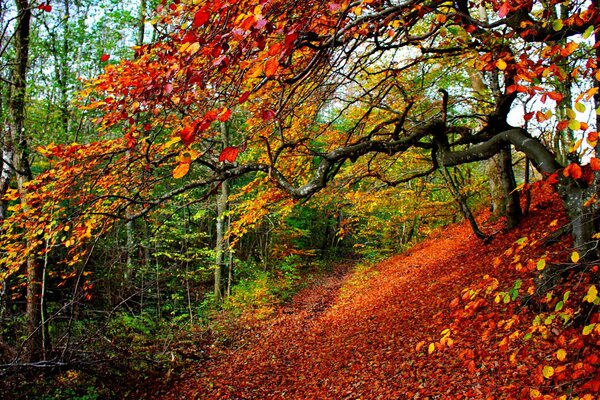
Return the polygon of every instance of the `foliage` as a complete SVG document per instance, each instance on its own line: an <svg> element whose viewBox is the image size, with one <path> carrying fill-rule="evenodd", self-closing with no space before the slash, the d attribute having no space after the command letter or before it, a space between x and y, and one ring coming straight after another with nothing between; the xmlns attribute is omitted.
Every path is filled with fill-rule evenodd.
<svg viewBox="0 0 600 400"><path fill-rule="evenodd" d="M238 339L244 346L216 350L220 356L204 370L196 372L198 379L181 382L166 398L175 398L179 392L202 398L206 393L218 397L249 398L267 396L274 398L342 398L346 396L372 398L409 398L433 396L488 398L501 394L509 398L568 398L591 399L598 395L598 331L585 328L598 319L598 306L587 307L598 299L584 278L591 271L575 272L580 278L561 283L533 299L527 297L538 271L537 261L542 254L548 261L565 253L560 242L548 246L545 242L568 219L561 212L557 196L546 186L535 188L532 212L520 227L497 235L492 242L484 245L470 232L466 223L446 227L433 232L431 237L408 251L375 265L360 265L349 275L332 275L298 294L290 306L266 321L259 322ZM568 312L568 308L592 318L589 322L572 317L566 325L562 316L546 320L549 315ZM565 290L571 290L562 308L558 304L565 299ZM518 271L513 267L520 264L524 267Z"/></svg>

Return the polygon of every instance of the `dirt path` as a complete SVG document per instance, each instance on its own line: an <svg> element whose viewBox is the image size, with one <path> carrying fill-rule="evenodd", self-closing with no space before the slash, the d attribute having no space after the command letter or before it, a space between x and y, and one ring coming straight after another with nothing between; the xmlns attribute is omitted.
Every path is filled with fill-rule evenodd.
<svg viewBox="0 0 600 400"><path fill-rule="evenodd" d="M453 322L451 304L471 283L480 281L485 274L496 275L504 273L494 262L494 257L503 252L518 238L529 233L549 217L542 212L534 212L521 229L499 234L490 244L483 245L464 224L451 226L404 254L393 257L372 268L349 274L340 272L298 293L292 304L284 308L278 316L260 328L247 344L200 365L183 383L177 385L166 399L226 399L435 399L484 398L496 396L511 385L511 376L498 373L505 357L492 347L488 354L477 350L473 352L477 357L472 370L467 373L462 353L481 346L480 333L464 328L469 335L462 335L448 351L417 351L419 343L429 343L439 340L441 332ZM479 318L473 328L484 326L487 322ZM488 230L500 229L495 225Z"/></svg>

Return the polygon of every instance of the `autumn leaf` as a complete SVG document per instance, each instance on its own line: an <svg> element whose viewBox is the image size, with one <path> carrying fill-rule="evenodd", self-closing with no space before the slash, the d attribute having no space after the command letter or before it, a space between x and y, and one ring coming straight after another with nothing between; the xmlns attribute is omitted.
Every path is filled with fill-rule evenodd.
<svg viewBox="0 0 600 400"><path fill-rule="evenodd" d="M195 135L193 126L185 126L180 132L180 137L183 142L186 146L189 146L194 140Z"/></svg>
<svg viewBox="0 0 600 400"><path fill-rule="evenodd" d="M218 116L218 120L221 122L226 122L230 117L232 113L232 112L230 109L224 108Z"/></svg>
<svg viewBox="0 0 600 400"><path fill-rule="evenodd" d="M578 179L582 177L583 173L581 168L578 164L574 163L571 163L570 165L566 167L563 171L563 175L566 177L571 177L574 179Z"/></svg>
<svg viewBox="0 0 600 400"><path fill-rule="evenodd" d="M200 10L194 15L193 26L197 28L198 28L205 24L209 19L210 18L210 14L205 11Z"/></svg>
<svg viewBox="0 0 600 400"><path fill-rule="evenodd" d="M276 113L272 110L268 109L270 110L264 110L261 115L263 120L266 121L268 121L272 120L276 117Z"/></svg>
<svg viewBox="0 0 600 400"><path fill-rule="evenodd" d="M422 341L418 342L415 348L416 351L418 352L422 349L425 344L425 341Z"/></svg>
<svg viewBox="0 0 600 400"><path fill-rule="evenodd" d="M546 365L546 366L543 367L542 372L543 376L547 379L551 378L554 374L554 368L551 366Z"/></svg>
<svg viewBox="0 0 600 400"><path fill-rule="evenodd" d="M501 19L502 18L506 17L510 10L510 5L508 1L507 1L502 4L498 11L498 15Z"/></svg>
<svg viewBox="0 0 600 400"><path fill-rule="evenodd" d="M563 100L563 96L561 93L557 92L551 92L547 93L548 97L553 100L557 103L559 103Z"/></svg>
<svg viewBox="0 0 600 400"><path fill-rule="evenodd" d="M238 147L227 147L222 150L222 151L219 157L219 162L227 162L231 163L235 162L238 156L239 152L239 151Z"/></svg>
<svg viewBox="0 0 600 400"><path fill-rule="evenodd" d="M189 171L190 167L190 163L186 162L180 162L177 167L173 170L173 178L175 179L179 179L185 176Z"/></svg>
<svg viewBox="0 0 600 400"><path fill-rule="evenodd" d="M571 260L573 263L577 263L579 261L580 257L579 253L575 251L571 255Z"/></svg>
<svg viewBox="0 0 600 400"><path fill-rule="evenodd" d="M590 303L594 303L598 297L598 291L595 285L591 285L588 289L587 293L584 298L583 300Z"/></svg>
<svg viewBox="0 0 600 400"><path fill-rule="evenodd" d="M101 62L105 62L109 60L110 59L110 55L108 54L103 54L100 58L100 60Z"/></svg>
<svg viewBox="0 0 600 400"><path fill-rule="evenodd" d="M435 345L434 343L430 343L428 347L428 354L432 354L433 353L435 349Z"/></svg>
<svg viewBox="0 0 600 400"><path fill-rule="evenodd" d="M279 67L279 62L277 58L275 57L270 57L272 58L268 59L265 65L265 75L268 77L272 77L276 75L278 67Z"/></svg>
<svg viewBox="0 0 600 400"><path fill-rule="evenodd" d="M250 95L250 93L249 91L244 93L239 97L238 102L241 104L247 101Z"/></svg>
<svg viewBox="0 0 600 400"><path fill-rule="evenodd" d="M507 63L503 60L501 59L496 62L496 64L497 68L503 71L504 70L507 68Z"/></svg>
<svg viewBox="0 0 600 400"><path fill-rule="evenodd" d="M560 361L562 362L563 361L566 359L567 353L565 349L559 349L556 353L556 358Z"/></svg>

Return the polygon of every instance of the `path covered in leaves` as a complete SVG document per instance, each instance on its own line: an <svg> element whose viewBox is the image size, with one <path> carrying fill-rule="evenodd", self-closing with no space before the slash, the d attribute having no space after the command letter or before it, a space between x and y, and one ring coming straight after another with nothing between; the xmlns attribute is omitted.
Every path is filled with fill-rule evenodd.
<svg viewBox="0 0 600 400"><path fill-rule="evenodd" d="M492 297L476 296L478 285L483 287L496 277L500 285L513 283L515 271L499 256L511 258L510 249L519 238L541 239L566 220L559 214L560 204L546 192L539 194L531 214L518 229L508 232L501 231L486 245L475 237L466 224L458 224L436 232L431 238L408 251L369 268L357 268L353 273L333 275L301 292L271 320L247 327L247 332L241 335L244 341L228 349L215 349L210 359L191 368L173 388L166 398L296 399L441 399L534 398L545 392L558 393L560 385L544 377L541 368L553 356L547 342L530 340L525 346L521 340L507 338L521 323L523 332L531 322L526 315L517 314L514 307L495 304ZM500 222L492 226L484 222L482 227L488 232L502 229Z"/></svg>

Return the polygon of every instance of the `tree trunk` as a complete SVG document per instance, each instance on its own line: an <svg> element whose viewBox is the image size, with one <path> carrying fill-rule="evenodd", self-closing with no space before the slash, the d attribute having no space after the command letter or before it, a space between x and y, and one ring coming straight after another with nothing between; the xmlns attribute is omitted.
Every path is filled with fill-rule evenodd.
<svg viewBox="0 0 600 400"><path fill-rule="evenodd" d="M216 300L220 302L223 298L225 286L225 276L232 274L232 271L228 272L225 264L227 247L225 241L225 235L227 228L226 220L226 215L228 207L229 187L229 182L226 180L221 183L221 190L217 198L216 238L216 243L215 250L216 252L214 278L214 295ZM222 121L221 126L222 141L224 148L229 146L229 136L226 124Z"/></svg>
<svg viewBox="0 0 600 400"><path fill-rule="evenodd" d="M15 59L9 105L9 124L10 138L13 147L12 160L21 201L27 207L26 200L27 191L25 185L32 177L29 161L27 138L24 131L25 114L24 116L27 83L26 79L29 57L29 47L31 12L31 6L27 0L16 0L18 14L16 30L14 37ZM49 350L49 340L47 324L42 321L42 263L32 255L26 262L27 283L26 308L28 338L25 344L25 358L29 363L45 359Z"/></svg>
<svg viewBox="0 0 600 400"><path fill-rule="evenodd" d="M512 165L512 155L510 146L506 146L500 153L501 167L501 173L502 187L506 201L506 215L508 228L510 229L518 225L522 217L522 211L520 205L519 193L516 190L516 183Z"/></svg>

